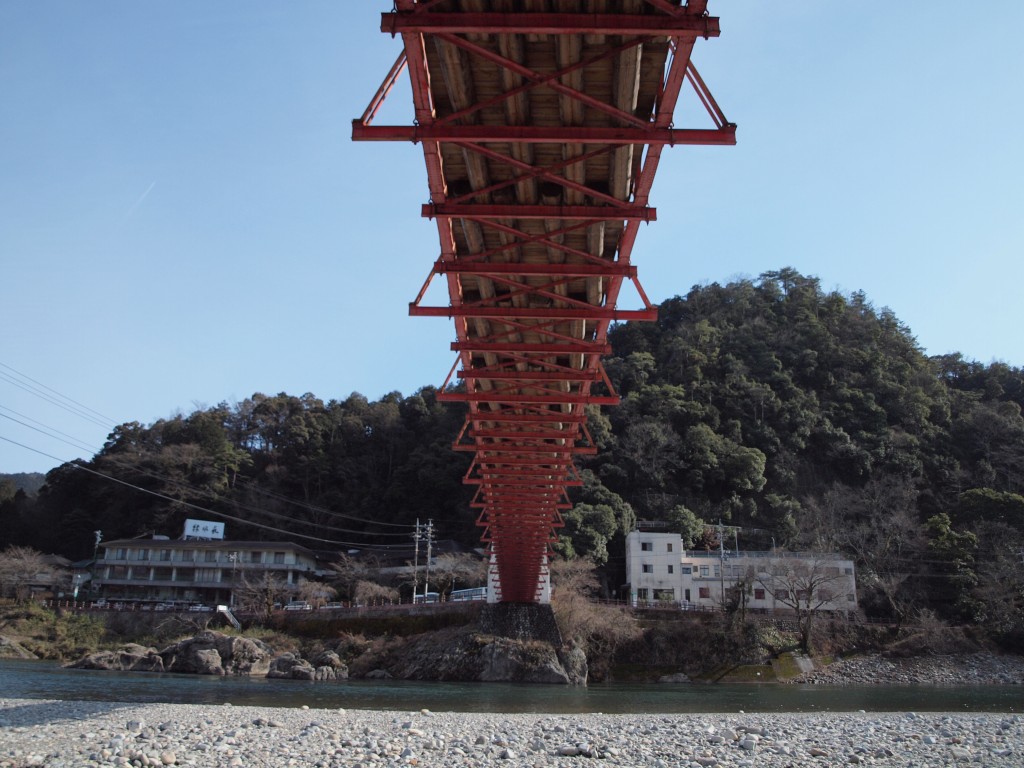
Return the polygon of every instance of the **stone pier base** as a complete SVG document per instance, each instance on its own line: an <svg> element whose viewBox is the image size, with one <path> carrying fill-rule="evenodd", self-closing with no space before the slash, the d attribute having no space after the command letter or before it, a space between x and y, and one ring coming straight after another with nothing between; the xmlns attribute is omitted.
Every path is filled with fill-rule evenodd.
<svg viewBox="0 0 1024 768"><path fill-rule="evenodd" d="M521 603L494 603L484 606L479 621L481 631L487 634L519 640L539 640L547 642L557 649L562 647L562 639L555 620L551 604Z"/></svg>

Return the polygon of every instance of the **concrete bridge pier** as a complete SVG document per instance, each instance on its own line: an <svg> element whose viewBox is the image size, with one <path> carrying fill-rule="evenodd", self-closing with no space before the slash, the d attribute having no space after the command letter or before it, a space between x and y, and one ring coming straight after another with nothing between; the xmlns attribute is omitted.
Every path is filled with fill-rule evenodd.
<svg viewBox="0 0 1024 768"><path fill-rule="evenodd" d="M487 634L519 640L538 640L547 642L557 649L562 647L562 639L554 617L552 606L546 603L489 603L483 607L479 620L481 631Z"/></svg>

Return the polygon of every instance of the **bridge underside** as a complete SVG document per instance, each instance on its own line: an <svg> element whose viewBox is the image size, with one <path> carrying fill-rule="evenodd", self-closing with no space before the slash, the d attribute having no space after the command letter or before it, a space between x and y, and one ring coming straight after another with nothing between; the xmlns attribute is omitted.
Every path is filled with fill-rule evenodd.
<svg viewBox="0 0 1024 768"><path fill-rule="evenodd" d="M566 489L581 484L573 456L597 451L587 428L587 407L619 402L601 363L611 322L656 319L657 313L638 282L631 254L640 224L657 219L648 196L666 144L735 144L735 126L727 122L689 59L695 40L719 35L718 19L707 15L705 2L693 0L684 6L668 0L397 0L394 11L382 14L381 31L401 37L404 49L361 119L353 121L353 139L367 141L414 141L423 147L430 197L421 214L437 222L441 251L410 311L412 315L454 318L457 356L440 398L467 404L467 418L453 449L475 454L464 481L478 487L474 499L502 602L531 603L541 600L548 553L570 502ZM396 79L407 70L411 82L415 122L411 125L374 125L374 118ZM674 112L684 85L691 87L709 118L707 128L675 129ZM435 276L447 282L449 306L426 306L423 298ZM640 309L617 308L624 280L633 284Z"/></svg>

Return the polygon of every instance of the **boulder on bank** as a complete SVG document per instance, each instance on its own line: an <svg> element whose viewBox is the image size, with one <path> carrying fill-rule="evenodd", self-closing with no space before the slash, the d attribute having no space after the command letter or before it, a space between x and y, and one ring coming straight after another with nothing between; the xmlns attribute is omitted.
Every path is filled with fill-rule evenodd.
<svg viewBox="0 0 1024 768"><path fill-rule="evenodd" d="M160 652L166 672L217 675L244 675L259 676L268 675L273 651L262 641L229 635L207 630L173 645Z"/></svg>
<svg viewBox="0 0 1024 768"><path fill-rule="evenodd" d="M344 663L336 652L332 651L324 651L315 656L311 662L316 670L315 680L329 680L348 679L349 675L348 667Z"/></svg>
<svg viewBox="0 0 1024 768"><path fill-rule="evenodd" d="M0 635L0 658L38 659L39 657L14 640Z"/></svg>
<svg viewBox="0 0 1024 768"><path fill-rule="evenodd" d="M283 679L316 680L316 668L309 662L291 653L286 653L271 660L267 678Z"/></svg>
<svg viewBox="0 0 1024 768"><path fill-rule="evenodd" d="M162 657L155 648L149 648L133 643L129 643L116 650L110 651L102 651L88 654L78 661L67 665L67 668L99 670L160 672L166 671Z"/></svg>

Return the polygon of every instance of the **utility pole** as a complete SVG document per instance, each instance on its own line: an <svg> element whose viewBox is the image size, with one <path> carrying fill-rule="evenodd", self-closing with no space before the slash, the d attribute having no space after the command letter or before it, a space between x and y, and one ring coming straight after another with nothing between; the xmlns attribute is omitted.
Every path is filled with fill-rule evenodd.
<svg viewBox="0 0 1024 768"><path fill-rule="evenodd" d="M426 558L426 569L424 595L424 599L426 602L429 591L430 566L432 546L433 530L433 520L429 518L426 528L427 551Z"/></svg>
<svg viewBox="0 0 1024 768"><path fill-rule="evenodd" d="M416 602L418 587L418 563L420 532L420 522L417 517L415 533L413 534L414 542L414 577L413 600L414 605Z"/></svg>
<svg viewBox="0 0 1024 768"><path fill-rule="evenodd" d="M720 548L720 575L721 597L721 604L724 610L725 604L726 604L724 571L725 563L724 540L724 526L720 520L718 525L718 529Z"/></svg>
<svg viewBox="0 0 1024 768"><path fill-rule="evenodd" d="M102 531L97 529L94 533L94 550L88 592L94 600L96 596L96 588L95 581L97 568L98 548L102 540Z"/></svg>

